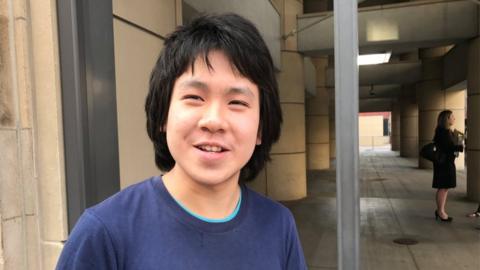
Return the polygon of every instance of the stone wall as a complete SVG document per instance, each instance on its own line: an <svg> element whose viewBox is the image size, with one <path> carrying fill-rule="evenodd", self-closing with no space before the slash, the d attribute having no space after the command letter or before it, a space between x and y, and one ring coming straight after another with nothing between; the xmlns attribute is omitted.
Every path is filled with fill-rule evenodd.
<svg viewBox="0 0 480 270"><path fill-rule="evenodd" d="M61 112L56 14L55 1L17 0L0 0L0 190L0 215L1 219L0 234L0 269L53 269L67 235L66 207L65 198L62 125Z"/></svg>

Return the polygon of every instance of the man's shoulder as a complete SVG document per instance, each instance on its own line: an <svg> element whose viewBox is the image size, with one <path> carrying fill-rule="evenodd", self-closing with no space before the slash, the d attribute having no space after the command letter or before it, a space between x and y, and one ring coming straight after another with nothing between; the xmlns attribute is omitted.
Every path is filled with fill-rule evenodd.
<svg viewBox="0 0 480 270"><path fill-rule="evenodd" d="M109 197L103 201L87 209L88 212L101 220L111 220L116 218L129 216L137 210L143 209L146 206L154 203L152 201L156 200L154 185L155 177L152 177L135 184L131 185Z"/></svg>
<svg viewBox="0 0 480 270"><path fill-rule="evenodd" d="M291 212L287 207L280 203L269 198L264 195L257 192L247 187L247 190L251 199L253 212L259 215L263 215L265 217L269 217L275 219L279 219L289 222L293 221L293 216Z"/></svg>

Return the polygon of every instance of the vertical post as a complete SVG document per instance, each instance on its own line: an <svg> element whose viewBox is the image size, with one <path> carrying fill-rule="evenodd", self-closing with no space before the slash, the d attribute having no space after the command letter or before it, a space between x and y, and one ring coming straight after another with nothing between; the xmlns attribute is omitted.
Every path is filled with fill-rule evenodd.
<svg viewBox="0 0 480 270"><path fill-rule="evenodd" d="M70 231L85 208L100 202L120 189L117 125L113 36L112 1L80 0L57 0L59 35L62 97L65 156L65 165L67 196L67 211Z"/></svg>
<svg viewBox="0 0 480 270"><path fill-rule="evenodd" d="M334 22L335 44L335 114L337 122L336 126L337 168L336 172L337 186L337 217L338 269L345 269L352 270L359 269L360 259L359 244L360 210L358 171L359 144L358 139L358 68L357 64L358 48L357 7L357 0L334 0Z"/></svg>

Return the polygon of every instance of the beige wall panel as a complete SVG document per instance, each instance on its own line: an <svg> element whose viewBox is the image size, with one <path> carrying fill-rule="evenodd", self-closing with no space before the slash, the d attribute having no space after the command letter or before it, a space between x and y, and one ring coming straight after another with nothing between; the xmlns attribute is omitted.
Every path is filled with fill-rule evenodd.
<svg viewBox="0 0 480 270"><path fill-rule="evenodd" d="M267 186L268 196L276 200L284 201L287 200L295 200L300 199L306 196L306 160L305 153L299 153L297 154L290 154L272 155L272 161L267 166Z"/></svg>
<svg viewBox="0 0 480 270"><path fill-rule="evenodd" d="M283 13L284 1L285 0L270 0L270 2L280 15L281 17Z"/></svg>
<svg viewBox="0 0 480 270"><path fill-rule="evenodd" d="M411 137L418 138L418 120L419 122L418 116L414 116L410 117L405 117L401 118L401 124L402 128L400 132L401 132L401 137L403 138L407 137L405 138Z"/></svg>
<svg viewBox="0 0 480 270"><path fill-rule="evenodd" d="M480 165L479 167L480 159L480 151L468 151L467 154L467 195L469 199L476 201L480 201Z"/></svg>
<svg viewBox="0 0 480 270"><path fill-rule="evenodd" d="M413 103L403 100L401 103L401 119L405 117L419 116L418 115L418 104Z"/></svg>
<svg viewBox="0 0 480 270"><path fill-rule="evenodd" d="M37 191L36 187L37 185L36 178L34 175L34 169L33 142L32 133L31 129L24 129L20 131L21 149L21 165L22 171L21 175L23 180L23 185L24 213L27 215L37 214Z"/></svg>
<svg viewBox="0 0 480 270"><path fill-rule="evenodd" d="M461 90L463 91L446 91L445 94L445 107L446 109L455 110L464 110L465 108L465 104L466 90ZM460 118L464 118L464 115L457 115L457 120Z"/></svg>
<svg viewBox="0 0 480 270"><path fill-rule="evenodd" d="M445 108L445 98L444 91L442 91L441 81L437 80L433 81L427 81L421 82L417 84L417 92L419 111L430 110L440 110Z"/></svg>
<svg viewBox="0 0 480 270"><path fill-rule="evenodd" d="M278 74L279 92L281 102L288 102L305 103L305 89L303 73L304 66L303 65L303 57L299 54L295 52L282 52L282 71Z"/></svg>
<svg viewBox="0 0 480 270"><path fill-rule="evenodd" d="M464 170L466 165L465 163L466 163L465 157L465 153L459 153L459 155L455 160L455 165L457 170Z"/></svg>
<svg viewBox="0 0 480 270"><path fill-rule="evenodd" d="M473 96L469 96L468 99L468 128L467 134L468 138L468 147L471 149L480 150L480 95Z"/></svg>
<svg viewBox="0 0 480 270"><path fill-rule="evenodd" d="M334 95L335 91L333 88L330 88L328 92L329 92L329 128L330 148L330 159L335 159L336 157L336 142L335 137L336 139L335 114L335 97L334 99L335 93Z"/></svg>
<svg viewBox="0 0 480 270"><path fill-rule="evenodd" d="M296 16L303 13L303 4L296 0L284 0L284 15L285 13L284 20L284 35L288 34L288 33L294 29L297 29L297 21ZM297 34L288 37L285 41L285 50L292 50L297 51ZM282 67L283 69L283 64Z"/></svg>
<svg viewBox="0 0 480 270"><path fill-rule="evenodd" d="M442 59L443 58L439 57L438 58L428 59L423 59L422 62L422 68L423 80L426 80L441 79L443 72L443 66Z"/></svg>
<svg viewBox="0 0 480 270"><path fill-rule="evenodd" d="M310 170L320 170L329 169L330 165L330 148L329 143L325 143L327 144L308 144L307 147L307 169Z"/></svg>
<svg viewBox="0 0 480 270"><path fill-rule="evenodd" d="M330 159L335 159L336 157L336 141L335 139L331 139L330 142Z"/></svg>
<svg viewBox="0 0 480 270"><path fill-rule="evenodd" d="M456 129L462 132L462 134L465 130L465 109L451 109L452 113L455 117L455 123L452 128ZM435 120L437 120L436 118ZM448 110L448 107L447 108Z"/></svg>
<svg viewBox="0 0 480 270"><path fill-rule="evenodd" d="M305 113L303 104L282 104L283 117L283 121L281 135L280 139L277 143L272 146L271 153L282 153L301 152L305 152Z"/></svg>
<svg viewBox="0 0 480 270"><path fill-rule="evenodd" d="M317 96L311 98L307 98L306 101L306 114L309 115L327 115L328 117L329 111L329 105L328 92L324 89L317 88Z"/></svg>
<svg viewBox="0 0 480 270"><path fill-rule="evenodd" d="M19 154L17 150L17 139L16 130L4 130L0 129L0 185L0 207L3 218L7 219L23 215L23 194L21 182L21 174L18 162Z"/></svg>
<svg viewBox="0 0 480 270"><path fill-rule="evenodd" d="M418 157L418 153L419 149L418 140L417 138L401 138L401 148L400 153L402 157Z"/></svg>
<svg viewBox="0 0 480 270"><path fill-rule="evenodd" d="M4 16L0 17L0 84L0 127L14 127L17 119L14 100L12 68L10 62L10 56L14 49L10 47L9 26L9 18L8 14L4 14ZM4 11L8 10L6 6L6 2L0 4L5 5ZM1 5L0 9L2 9Z"/></svg>
<svg viewBox="0 0 480 270"><path fill-rule="evenodd" d="M322 88L326 87L326 69L328 66L328 57L318 57L316 58L312 58L312 63L314 64L316 71L316 86Z"/></svg>
<svg viewBox="0 0 480 270"><path fill-rule="evenodd" d="M401 130L400 121L400 106L399 102L395 102L393 105L392 113L391 118L391 147L392 151L398 151L400 148L400 128Z"/></svg>
<svg viewBox="0 0 480 270"><path fill-rule="evenodd" d="M40 263L39 244L40 238L38 232L38 218L35 214L35 216L26 216L25 230L26 230L25 234L26 242L27 248L26 246L27 254L27 265L28 265L27 269L32 270L37 270Z"/></svg>
<svg viewBox="0 0 480 270"><path fill-rule="evenodd" d="M183 0L175 0L175 16L176 16L175 20L176 22L176 26L179 26L183 24L183 17L182 8Z"/></svg>
<svg viewBox="0 0 480 270"><path fill-rule="evenodd" d="M266 173L265 169L262 169L254 180L246 183L248 187L261 194L266 195L267 195L267 186Z"/></svg>
<svg viewBox="0 0 480 270"><path fill-rule="evenodd" d="M374 146L382 146L386 145L390 143L390 137L388 136L384 136L380 137L374 137L373 142L374 140Z"/></svg>
<svg viewBox="0 0 480 270"><path fill-rule="evenodd" d="M31 18L32 62L32 70L35 86L33 95L35 96L33 105L36 123L35 142L35 164L38 175L38 196L41 225L41 233L44 240L53 241L62 241L66 239L67 235L66 192L65 185L64 154L60 77L58 49L57 19L54 1L48 1L48 5L43 1L29 1Z"/></svg>
<svg viewBox="0 0 480 270"><path fill-rule="evenodd" d="M63 248L63 244L59 243L51 242L45 242L41 244L42 257L43 261L43 269L55 269L57 262Z"/></svg>
<svg viewBox="0 0 480 270"><path fill-rule="evenodd" d="M22 218L17 217L6 220L2 220L1 225L3 226L2 231L3 229L3 240L1 244L4 249L4 265L6 270L15 269L25 269L26 267L25 263L24 250L24 238L23 223Z"/></svg>
<svg viewBox="0 0 480 270"><path fill-rule="evenodd" d="M373 144L373 137L371 136L360 136L359 139L359 145L362 146L366 147L367 146L372 146Z"/></svg>
<svg viewBox="0 0 480 270"><path fill-rule="evenodd" d="M121 0L112 0L113 8L113 13L116 15L143 27L160 35L165 37L169 33L174 30L176 23L176 0L145 0L141 1Z"/></svg>
<svg viewBox="0 0 480 270"><path fill-rule="evenodd" d="M162 41L156 38L118 20L114 19L115 54L117 96L118 132L121 187L123 188L153 175L159 174L159 170L155 167L153 146L147 135L145 126L146 120L144 109L145 98L148 92L148 85L150 73L154 65L162 46Z"/></svg>
<svg viewBox="0 0 480 270"><path fill-rule="evenodd" d="M360 137L367 136L383 136L383 116L359 116L359 135Z"/></svg>
<svg viewBox="0 0 480 270"><path fill-rule="evenodd" d="M19 123L21 128L32 128L32 122L31 85L31 81L29 51L28 35L27 30L28 28L27 21L24 16L24 1L13 1L23 3L23 7L20 3L15 4L14 10L20 13L18 17L16 17L15 24L15 31L16 61L17 91L18 95Z"/></svg>
<svg viewBox="0 0 480 270"><path fill-rule="evenodd" d="M419 140L423 142L427 141L432 141L433 138L435 133L435 129L437 125L437 118L440 111L426 111L424 112L420 112L419 121Z"/></svg>
<svg viewBox="0 0 480 270"><path fill-rule="evenodd" d="M470 40L469 53L468 61L467 78L467 87L469 94L480 93L480 41L480 37L478 37L471 41Z"/></svg>
<svg viewBox="0 0 480 270"><path fill-rule="evenodd" d="M328 116L307 116L307 137L306 142L309 143L323 143L328 144L329 142L329 120Z"/></svg>

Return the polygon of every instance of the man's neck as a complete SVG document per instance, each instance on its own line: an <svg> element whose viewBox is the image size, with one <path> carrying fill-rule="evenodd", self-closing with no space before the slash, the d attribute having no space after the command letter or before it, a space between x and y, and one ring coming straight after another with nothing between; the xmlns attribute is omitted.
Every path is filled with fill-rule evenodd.
<svg viewBox="0 0 480 270"><path fill-rule="evenodd" d="M182 173L177 170L173 169L163 176L163 181L166 188L174 199L190 211L200 216L211 219L222 219L230 215L236 207L240 197L240 188L238 184L238 176L233 176L232 178L217 185L205 185L193 180L189 176Z"/></svg>

